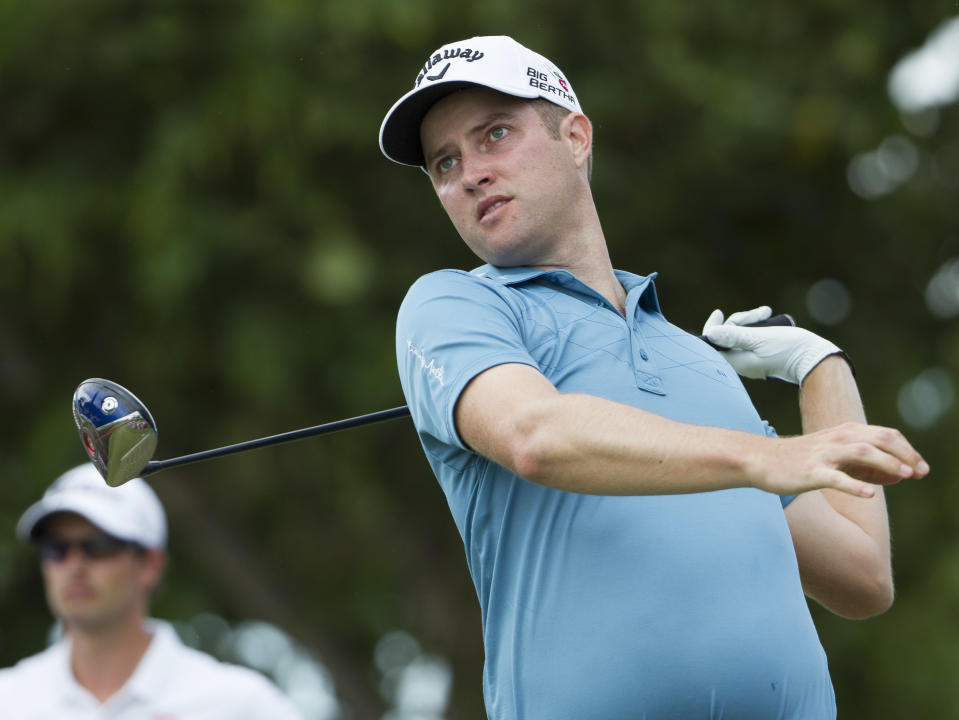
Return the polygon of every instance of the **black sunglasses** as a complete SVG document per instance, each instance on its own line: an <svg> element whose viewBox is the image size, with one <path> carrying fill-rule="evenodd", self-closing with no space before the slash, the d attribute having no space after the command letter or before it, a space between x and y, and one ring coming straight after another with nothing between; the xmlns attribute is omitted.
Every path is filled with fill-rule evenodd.
<svg viewBox="0 0 959 720"><path fill-rule="evenodd" d="M79 548L86 558L92 560L113 557L126 550L131 549L138 551L143 551L141 547L135 543L119 539L103 532L84 539L71 541L54 538L40 537L36 542L42 562L62 562L67 556L72 548Z"/></svg>

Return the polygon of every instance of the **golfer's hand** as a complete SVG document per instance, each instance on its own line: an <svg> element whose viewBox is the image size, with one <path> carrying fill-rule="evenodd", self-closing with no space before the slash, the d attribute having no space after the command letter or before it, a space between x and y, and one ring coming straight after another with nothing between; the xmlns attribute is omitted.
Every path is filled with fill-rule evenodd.
<svg viewBox="0 0 959 720"><path fill-rule="evenodd" d="M806 435L771 439L767 451L761 454L756 465L755 486L780 495L789 495L816 489L830 488L861 497L872 497L875 493L875 486L892 484L908 478L921 478L928 474L930 467L899 431L892 428L856 423L843 424Z"/></svg>
<svg viewBox="0 0 959 720"><path fill-rule="evenodd" d="M833 354L841 354L841 350L834 344L803 328L788 326L743 327L748 324L768 319L773 312L767 305L752 310L734 313L724 323L722 310L714 310L706 321L702 334L720 349L725 358L741 376L757 379L776 378L799 386L808 373L826 357Z"/></svg>

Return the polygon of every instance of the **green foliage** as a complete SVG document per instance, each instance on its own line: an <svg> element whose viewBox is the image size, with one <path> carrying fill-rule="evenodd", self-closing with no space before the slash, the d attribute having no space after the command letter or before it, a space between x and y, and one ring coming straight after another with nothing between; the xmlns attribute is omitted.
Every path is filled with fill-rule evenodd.
<svg viewBox="0 0 959 720"><path fill-rule="evenodd" d="M447 40L479 34L509 34L555 59L569 76L597 129L594 191L616 265L639 272L660 271L660 299L673 321L695 330L715 305L730 311L766 302L833 338L853 356L871 420L904 428L934 466L929 479L889 489L898 582L898 604L884 617L854 624L815 609L844 717L952 717L959 702L955 689L959 573L954 406L929 429L908 429L896 409L901 387L929 366L959 372L959 336L954 321L933 317L922 300L926 284L943 262L959 254L954 178L935 176L929 158L959 138L959 110L945 106L935 132L910 138L922 154L918 173L894 193L869 202L851 193L846 176L849 161L893 134L909 134L885 92L889 69L956 8L944 3L740 3L612 2L589 6L560 0L519 5L502 0L465 6L369 0L118 3L0 1L0 370L3 397L0 514L0 667L42 647L49 622L32 553L12 540L16 519L56 475L83 460L66 404L77 384L90 375L116 379L143 398L159 422L161 458L403 404L394 364L393 319L407 286L423 271L476 264L457 238L420 173L384 161L375 142L383 113L411 84L423 56ZM451 718L481 717L479 616L459 539L407 419L165 473L153 482L171 512L173 563L155 612L183 620L209 609L232 621L253 618L274 621L320 654L357 717L379 717L383 710L370 664L376 640L395 627L413 632L426 651L450 658L455 671ZM839 326L822 327L806 309L807 288L825 276L840 280L852 294L852 312ZM758 406L782 432L798 432L794 392L752 383Z"/></svg>

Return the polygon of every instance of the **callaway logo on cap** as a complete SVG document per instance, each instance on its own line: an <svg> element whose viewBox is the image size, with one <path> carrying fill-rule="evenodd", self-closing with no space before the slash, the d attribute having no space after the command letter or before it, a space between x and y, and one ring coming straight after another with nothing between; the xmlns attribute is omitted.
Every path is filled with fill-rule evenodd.
<svg viewBox="0 0 959 720"><path fill-rule="evenodd" d="M386 156L397 163L422 167L424 162L419 133L422 119L433 105L445 96L465 87L482 86L513 96L525 98L543 98L572 111L583 112L566 76L548 59L530 50L507 36L486 36L473 38L444 45L429 56L417 73L413 89L398 100L385 116L380 131L380 148Z"/></svg>

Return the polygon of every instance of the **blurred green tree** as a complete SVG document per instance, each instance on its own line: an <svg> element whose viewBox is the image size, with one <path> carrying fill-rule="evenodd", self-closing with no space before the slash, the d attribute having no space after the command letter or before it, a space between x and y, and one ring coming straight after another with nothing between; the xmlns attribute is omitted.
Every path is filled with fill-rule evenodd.
<svg viewBox="0 0 959 720"><path fill-rule="evenodd" d="M959 113L955 101L914 117L901 114L886 93L890 69L956 11L953 3L832 2L692 5L659 0L584 5L563 0L518 5L500 0L473 6L367 0L122 3L0 1L0 352L0 473L0 667L43 647L49 622L33 554L12 539L16 518L56 475L82 460L66 404L78 382L95 375L125 383L147 403L160 424L160 458L402 404L393 353L393 316L409 284L424 271L475 264L436 205L426 180L381 158L375 138L384 111L411 83L423 54L452 38L506 33L554 58L569 75L597 129L594 189L616 265L642 273L659 270L661 302L674 321L696 330L715 305L729 311L767 303L834 339L854 357L870 420L903 428L934 466L930 479L889 489L899 600L882 618L854 624L812 608L828 653L842 718L951 716L957 712L959 562L956 410L946 399L959 369L959 330L954 315L931 313L924 297L929 280L959 252L955 200L959 179ZM372 661L378 639L402 627L454 668L450 718L482 718L480 621L461 543L407 420L164 473L153 482L171 512L173 565L155 609L158 615L185 620L210 609L232 622L256 617L279 625L322 658L353 717L376 718L386 709ZM882 194L857 194L854 161L895 135L915 150L915 172ZM752 383L758 407L782 433L798 432L794 391ZM900 413L922 372L939 368L938 414L915 428ZM848 312L826 325L809 292L825 277L845 288Z"/></svg>

